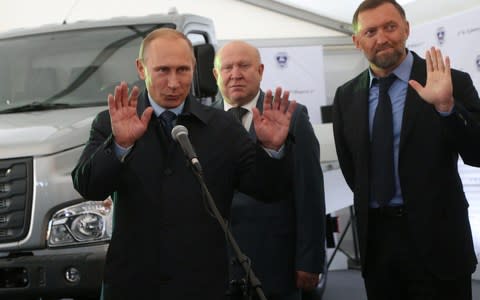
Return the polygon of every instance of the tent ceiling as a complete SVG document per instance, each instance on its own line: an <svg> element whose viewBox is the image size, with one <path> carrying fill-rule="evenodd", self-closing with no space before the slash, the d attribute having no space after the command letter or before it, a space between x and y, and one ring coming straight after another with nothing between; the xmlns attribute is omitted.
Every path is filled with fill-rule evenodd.
<svg viewBox="0 0 480 300"><path fill-rule="evenodd" d="M453 1L447 0L397 0L405 9L409 21L413 25L430 21L436 19L455 14L468 9L480 6L480 0L457 0ZM363 0L341 0L329 1L307 0L260 0L265 8L274 7L279 3L307 11L322 17L330 18L342 22L350 23L355 10ZM247 2L254 2L253 0Z"/></svg>
<svg viewBox="0 0 480 300"><path fill-rule="evenodd" d="M303 0L203 0L196 1L186 0L139 0L135 1L97 0L42 0L38 1L24 0L0 0L0 31L18 27L29 27L49 23L60 23L65 19L69 22L88 19L102 19L120 16L137 16L150 14L165 13L172 7L176 7L180 13L198 14L211 18L215 23L218 40L243 39L262 39L322 37L337 37L349 35L351 18L355 9L362 0L337 0L333 1ZM457 0L453 1L441 0L398 0L410 2L404 5L411 26L457 13L471 8L480 6L480 0Z"/></svg>

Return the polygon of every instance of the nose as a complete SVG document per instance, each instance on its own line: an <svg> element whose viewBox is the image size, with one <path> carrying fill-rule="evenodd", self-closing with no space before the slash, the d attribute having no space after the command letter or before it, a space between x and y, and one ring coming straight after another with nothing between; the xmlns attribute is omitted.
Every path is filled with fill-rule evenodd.
<svg viewBox="0 0 480 300"><path fill-rule="evenodd" d="M230 76L233 79L239 79L243 77L241 76L243 76L241 71L239 67L238 66L234 66L232 69Z"/></svg>
<svg viewBox="0 0 480 300"><path fill-rule="evenodd" d="M376 42L379 44L383 44L387 42L388 41L387 36L387 34L383 31L385 30L378 30L376 37Z"/></svg>
<svg viewBox="0 0 480 300"><path fill-rule="evenodd" d="M179 87L179 81L176 75L174 74L170 74L170 76L168 78L167 87L171 89L175 89Z"/></svg>

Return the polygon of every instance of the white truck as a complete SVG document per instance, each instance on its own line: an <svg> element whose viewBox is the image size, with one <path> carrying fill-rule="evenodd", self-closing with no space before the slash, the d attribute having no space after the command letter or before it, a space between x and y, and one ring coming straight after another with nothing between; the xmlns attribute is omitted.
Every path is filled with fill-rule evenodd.
<svg viewBox="0 0 480 300"><path fill-rule="evenodd" d="M55 298L98 299L103 272L103 263L112 229L112 211L104 207L101 202L86 201L74 190L70 174L88 138L91 123L98 112L107 108L107 96L121 80L142 87L135 70L135 61L141 41L150 31L160 27L174 28L186 34L193 42L198 63L192 92L199 98L213 97L217 89L211 71L216 40L212 20L198 16L178 14L174 11L167 14L133 18L120 17L104 21L88 21L44 26L38 28L9 31L0 34L0 299L51 299Z"/></svg>

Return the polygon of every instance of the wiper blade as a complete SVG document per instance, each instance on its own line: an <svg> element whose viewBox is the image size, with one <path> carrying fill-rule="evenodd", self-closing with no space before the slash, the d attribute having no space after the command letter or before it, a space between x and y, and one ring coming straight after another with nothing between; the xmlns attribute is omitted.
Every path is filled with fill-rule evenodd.
<svg viewBox="0 0 480 300"><path fill-rule="evenodd" d="M75 105L64 103L50 103L38 102L34 102L29 104L11 108L3 110L0 111L0 114L14 113L23 112L31 112L36 111L53 110L57 109L74 108L79 107L79 105Z"/></svg>

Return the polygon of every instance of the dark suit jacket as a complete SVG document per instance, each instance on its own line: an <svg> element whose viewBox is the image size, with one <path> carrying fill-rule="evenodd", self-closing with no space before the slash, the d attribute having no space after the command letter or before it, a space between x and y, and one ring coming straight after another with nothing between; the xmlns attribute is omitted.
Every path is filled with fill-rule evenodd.
<svg viewBox="0 0 480 300"><path fill-rule="evenodd" d="M468 216L468 205L457 169L458 154L469 165L480 166L480 100L468 74L452 69L455 104L455 112L448 117L442 117L410 87L408 87L401 131L399 155L399 174L402 193L407 212L408 228L414 247L423 259L417 263L425 264L426 268L441 278L446 279L473 272L477 262L474 254L471 231ZM368 118L369 75L367 70L337 89L334 101L333 127L337 152L341 168L347 182L354 194L354 205L358 220L358 228L362 266L365 267L369 198L369 141ZM426 81L426 62L414 53L414 62L410 77L423 85Z"/></svg>
<svg viewBox="0 0 480 300"><path fill-rule="evenodd" d="M227 257L225 235L218 223L207 209L206 201L202 197L200 186L190 169L178 143L169 144L158 120L153 115L146 132L135 144L123 163L118 160L114 152L109 113L105 111L98 115L92 126L90 137L78 164L72 173L75 187L85 199L101 200L113 194L114 204L114 230L107 256L104 280L104 293L107 299L224 299L228 281ZM188 128L190 139L203 167L205 180L220 212L228 219L234 189L239 189L249 193L261 192L258 186L265 184L271 189L280 193L284 182L279 184L274 181L286 176L278 161L269 158L265 151L253 143L244 129L228 114L200 104L192 98L187 98L184 110L177 120L177 124L181 124ZM144 93L139 97L138 114L142 113L148 105L148 96Z"/></svg>
<svg viewBox="0 0 480 300"><path fill-rule="evenodd" d="M320 155L319 145L310 123L306 107L299 104L292 117L289 134L294 140L291 155L294 161L293 178L293 189L274 203L263 203L241 192L236 192L233 199L231 213L231 229L243 252L251 259L254 272L260 280L267 295L271 293L283 293L290 292L295 289L294 275L296 270L300 270L317 273L322 273L325 262L325 211L323 177L319 159ZM264 92L261 92L257 104L258 110L263 111ZM220 97L212 106L224 110L223 101ZM244 273L234 268L234 276L238 278L244 277ZM251 139L256 140L253 122L250 129Z"/></svg>

